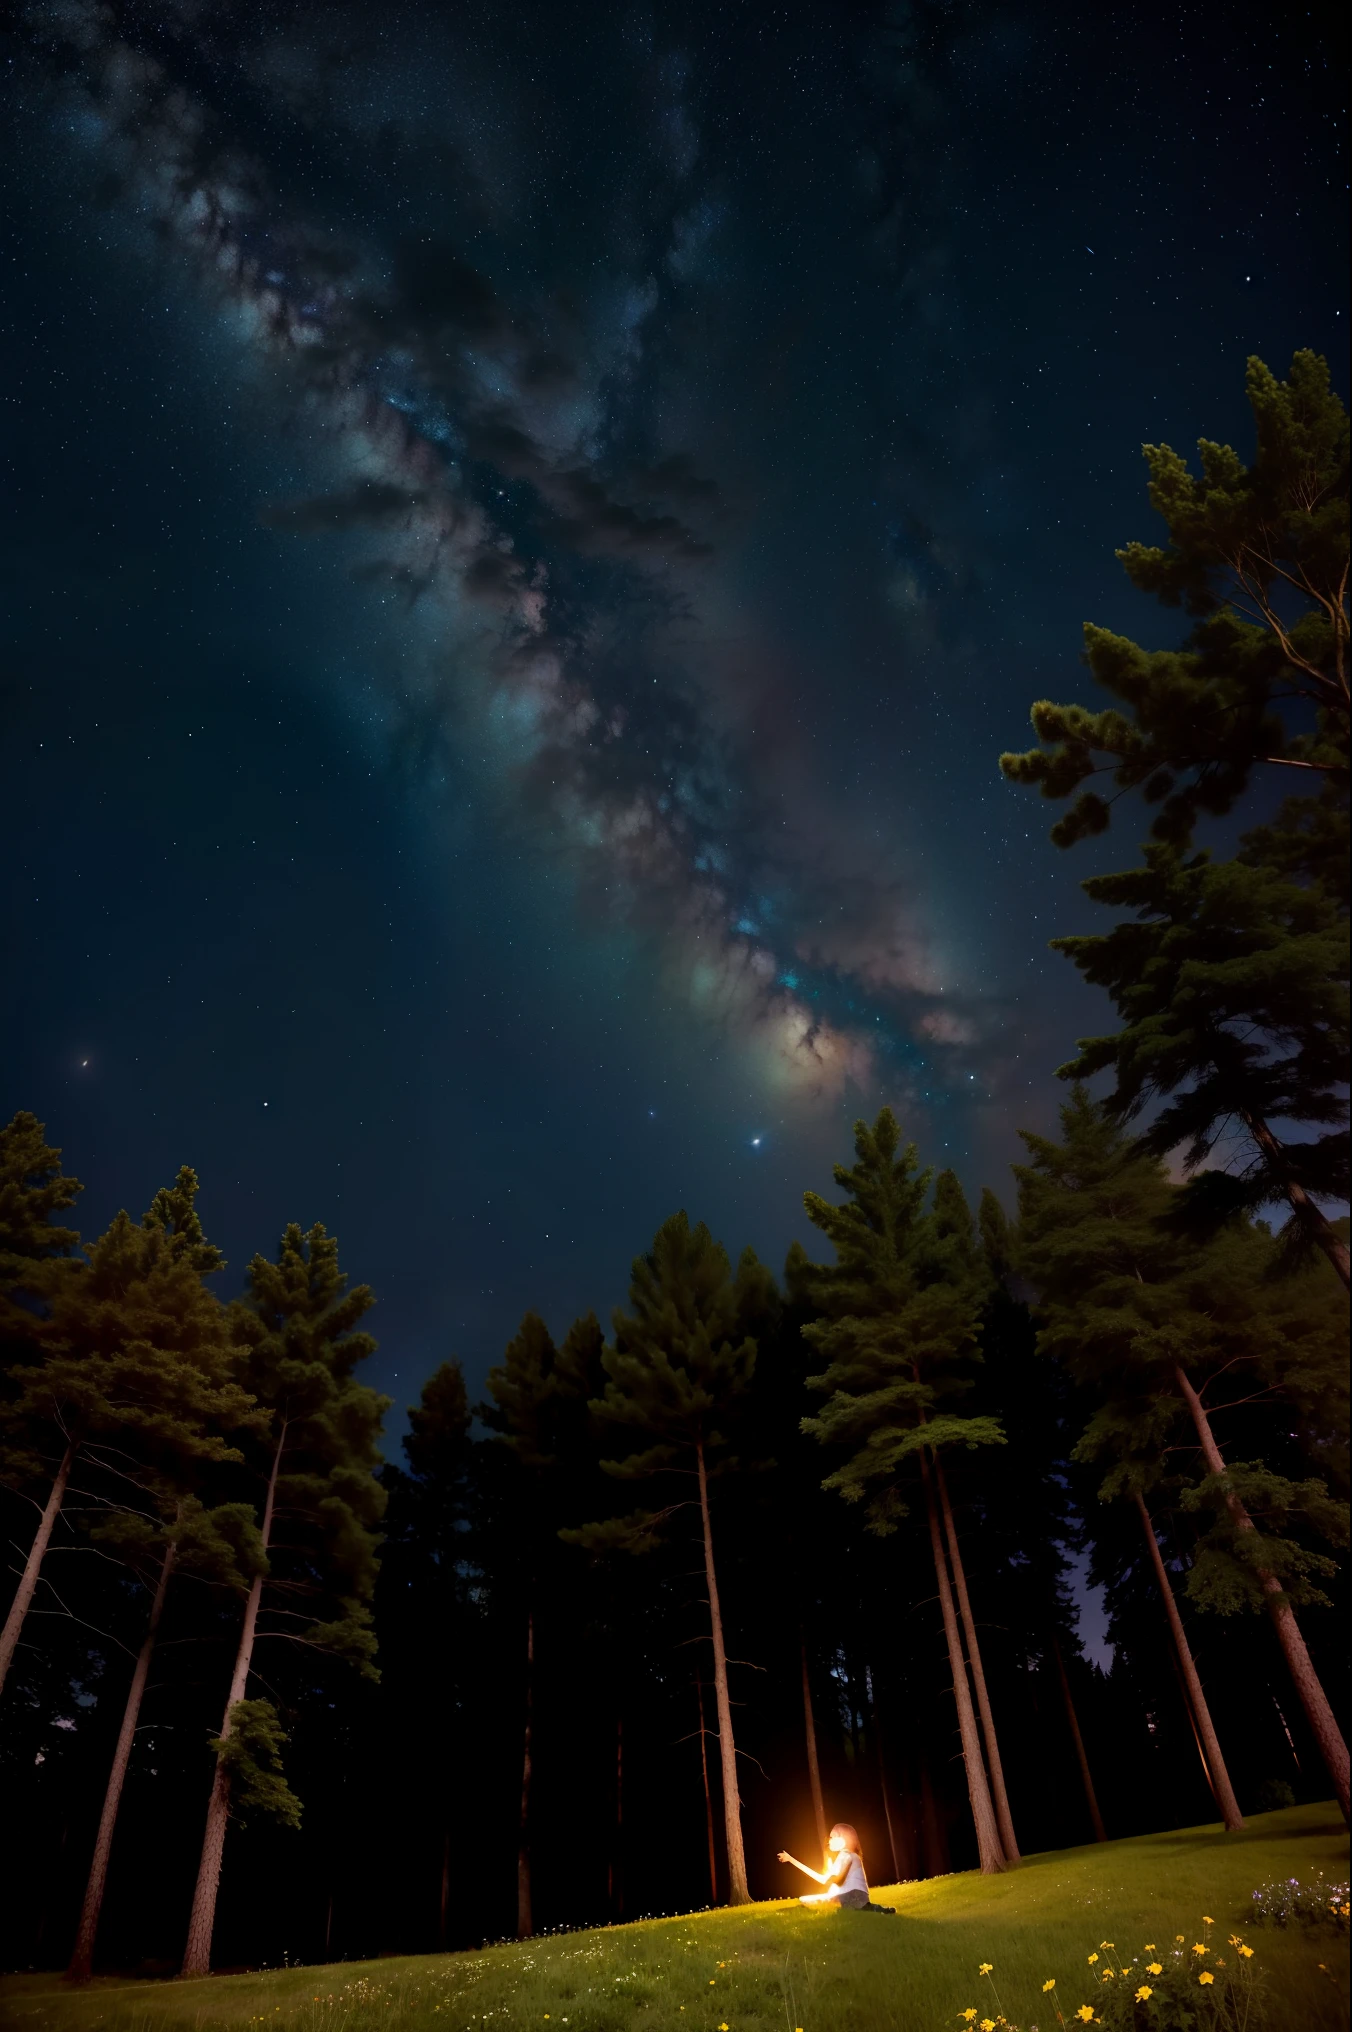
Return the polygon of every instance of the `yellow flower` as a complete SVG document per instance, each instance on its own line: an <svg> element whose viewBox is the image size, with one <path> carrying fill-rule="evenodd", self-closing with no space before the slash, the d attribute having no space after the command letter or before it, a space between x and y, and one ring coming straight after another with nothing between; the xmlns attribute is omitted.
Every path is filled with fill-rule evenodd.
<svg viewBox="0 0 1352 2032"><path fill-rule="evenodd" d="M1111 1949L1115 1949L1115 1943L1105 1941L1105 1942L1100 1943L1101 1948Z"/></svg>
<svg viewBox="0 0 1352 2032"><path fill-rule="evenodd" d="M1175 1936L1175 1944L1184 1944L1185 1936L1181 1934Z"/></svg>
<svg viewBox="0 0 1352 2032"><path fill-rule="evenodd" d="M1208 1948L1202 1943L1195 1943L1191 1952L1198 1955L1204 1955L1209 1952Z"/></svg>
<svg viewBox="0 0 1352 2032"><path fill-rule="evenodd" d="M981 2019L979 2032L995 2032L995 2021L989 2018Z"/></svg>
<svg viewBox="0 0 1352 2032"><path fill-rule="evenodd" d="M994 1965L987 1963L979 1964L978 1974L982 1976L987 1975L992 1971Z"/></svg>
<svg viewBox="0 0 1352 2032"><path fill-rule="evenodd" d="M1087 1959L1090 1965L1097 1963L1099 1958L1098 1954L1095 1952L1088 1955Z"/></svg>
<svg viewBox="0 0 1352 2032"><path fill-rule="evenodd" d="M729 2029L725 2021L720 2023L719 2032L729 2032Z"/></svg>
<svg viewBox="0 0 1352 2032"><path fill-rule="evenodd" d="M1207 1915L1202 1915L1204 1924L1209 1926L1215 1923L1211 1917Z"/></svg>
<svg viewBox="0 0 1352 2032"><path fill-rule="evenodd" d="M1046 1980L1042 1986L1044 1993L1052 1990L1055 1986L1056 1978Z"/></svg>
<svg viewBox="0 0 1352 2032"><path fill-rule="evenodd" d="M1155 1943L1146 1943L1144 1946L1144 1952L1155 1952Z"/></svg>
<svg viewBox="0 0 1352 2032"><path fill-rule="evenodd" d="M1214 1975L1209 1971L1204 1971L1198 1976L1199 1984L1204 1985L1214 1984Z"/></svg>
<svg viewBox="0 0 1352 2032"><path fill-rule="evenodd" d="M1142 2002L1148 2000L1153 1993L1151 1986L1142 1984L1135 1994L1135 2001Z"/></svg>
<svg viewBox="0 0 1352 2032"><path fill-rule="evenodd" d="M1163 1972L1161 1964L1157 1961L1153 1961L1147 1965L1147 1972L1152 1975L1158 1975Z"/></svg>
<svg viewBox="0 0 1352 2032"><path fill-rule="evenodd" d="M977 2016L977 2011L974 2007L969 2007L960 2014L969 2025Z"/></svg>
<svg viewBox="0 0 1352 2032"><path fill-rule="evenodd" d="M1076 2011L1076 2016L1082 2021L1087 2024L1094 2020L1094 2013L1093 2008L1087 2005L1083 2005Z"/></svg>
<svg viewBox="0 0 1352 2032"><path fill-rule="evenodd" d="M1255 1951L1245 1943L1239 1943L1239 1951L1242 1956L1246 1958L1252 1958Z"/></svg>

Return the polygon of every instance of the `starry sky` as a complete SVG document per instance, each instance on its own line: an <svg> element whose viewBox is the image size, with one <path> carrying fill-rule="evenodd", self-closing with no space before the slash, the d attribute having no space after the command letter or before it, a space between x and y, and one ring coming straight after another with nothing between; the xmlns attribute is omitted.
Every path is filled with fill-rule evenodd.
<svg viewBox="0 0 1352 2032"><path fill-rule="evenodd" d="M997 752L1024 743L1031 699L1084 695L1078 628L1087 618L1162 645L1178 625L1126 586L1113 547L1152 534L1139 445L1246 435L1243 360L1316 346L1343 372L1345 171L1331 10L1116 5L528 0L526 5L90 4L23 5L1 48L0 292L6 980L0 1106L34 1108L83 1180L88 1231L190 1161L233 1275L290 1220L327 1222L378 1299L374 1376L402 1405L451 1353L477 1386L527 1305L556 1324L621 1298L631 1258L677 1205L778 1265L860 1114L891 1102L927 1157L1006 1192L1019 1129L1054 1120L1056 1065L1105 1012L1045 940L1093 922L1077 881L1131 848L1132 827L1070 858L1046 844L1047 809L998 778Z"/></svg>

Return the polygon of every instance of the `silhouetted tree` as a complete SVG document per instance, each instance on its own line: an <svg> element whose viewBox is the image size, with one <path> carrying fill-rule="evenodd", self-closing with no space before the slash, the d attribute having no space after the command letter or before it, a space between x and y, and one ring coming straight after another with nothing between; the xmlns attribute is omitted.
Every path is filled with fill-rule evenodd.
<svg viewBox="0 0 1352 2032"><path fill-rule="evenodd" d="M1320 1298L1301 1306L1298 1286L1263 1283L1265 1234L1231 1225L1206 1248L1181 1235L1168 1219L1173 1191L1159 1162L1129 1142L1081 1088L1061 1112L1061 1143L1023 1133L1032 1163L1015 1168L1020 1187L1020 1262L1038 1292L1041 1345L1101 1399L1078 1450L1089 1459L1109 1452L1119 1463L1103 1487L1106 1496L1148 1488L1185 1417L1208 1470L1191 1500L1214 1509L1218 1521L1189 1578L1189 1594L1202 1605L1227 1610L1247 1596L1265 1603L1345 1813L1348 1784L1347 1749L1295 1618L1296 1603L1323 1601L1314 1579L1332 1571L1332 1563L1283 1528L1297 1520L1327 1535L1341 1524L1323 1481L1289 1482L1258 1463L1224 1464L1210 1421L1226 1409L1226 1390L1306 1393L1321 1375L1331 1383L1342 1368L1342 1337ZM1208 1755L1219 1785L1224 1769L1207 1717ZM1260 1530L1252 1514L1259 1501L1270 1511L1270 1529ZM1227 1819L1239 1819L1226 1779Z"/></svg>
<svg viewBox="0 0 1352 2032"><path fill-rule="evenodd" d="M1112 1113L1127 1120L1163 1100L1144 1134L1157 1154L1186 1143L1189 1169L1202 1165L1230 1121L1244 1125L1251 1152L1240 1172L1205 1172L1196 1181L1190 1209L1204 1219L1285 1199L1298 1235L1327 1254L1347 1285L1348 1249L1317 1201L1347 1195L1348 623L1348 418L1319 356L1298 351L1285 384L1253 357L1247 386L1257 434L1254 464L1246 467L1231 447L1200 441L1200 480L1169 446L1146 446L1152 504L1168 526L1167 548L1131 544L1118 553L1134 585L1200 617L1183 649L1150 653L1099 628L1085 627L1086 659L1096 679L1125 706L1095 712L1040 700L1031 711L1041 747L1000 757L1005 774L1055 799L1082 792L1051 837L1066 846L1109 826L1109 802L1081 785L1104 773L1159 808L1144 868L1084 883L1093 899L1137 914L1108 935L1053 942L1114 999L1123 1027L1116 1035L1085 1040L1063 1078L1113 1070ZM1319 792L1286 800L1276 820L1247 835L1235 860L1219 864L1188 850L1199 817L1230 812L1262 764L1300 775ZM1278 706L1299 700L1307 716L1288 725ZM1296 1138L1274 1126L1289 1121L1326 1133Z"/></svg>
<svg viewBox="0 0 1352 2032"><path fill-rule="evenodd" d="M898 1472L913 1457L919 1465L981 1868L986 1873L1002 1870L1006 1861L988 1786L948 1571L935 1466L940 1447L1003 1444L1003 1433L994 1417L961 1417L938 1403L971 1387L961 1368L973 1358L980 1302L974 1282L956 1270L937 1222L924 1211L932 1173L919 1171L914 1144L898 1153L899 1133L892 1111L884 1108L873 1128L855 1123L855 1166L833 1168L846 1199L836 1206L809 1192L804 1201L809 1217L834 1246L837 1262L814 1278L814 1294L822 1316L804 1328L805 1337L830 1366L810 1382L828 1401L803 1429L848 1457L825 1481L848 1501L866 1504L870 1530L889 1535L907 1512Z"/></svg>
<svg viewBox="0 0 1352 2032"><path fill-rule="evenodd" d="M301 1811L281 1772L280 1749L285 1739L272 1703L246 1698L256 1643L262 1635L284 1638L354 1662L367 1676L376 1676L370 1606L377 1568L375 1529L384 1508L385 1494L375 1476L381 1419L389 1401L355 1379L355 1368L376 1348L371 1336L355 1329L373 1301L368 1286L347 1287L334 1240L319 1223L304 1234L296 1224L285 1229L275 1263L256 1255L249 1267L247 1296L233 1310L232 1325L241 1349L240 1377L268 1416L267 1433L249 1450L264 1486L255 1542L256 1569L247 1597L221 1732L215 1742L216 1766L183 1964L185 1976L207 1973L227 1821L232 1810L265 1812L294 1826ZM260 1630L260 1613L270 1610L270 1626Z"/></svg>
<svg viewBox="0 0 1352 2032"><path fill-rule="evenodd" d="M640 1432L650 1444L602 1465L617 1478L636 1479L675 1472L692 1474L697 1486L714 1671L731 1904L749 1901L723 1620L716 1570L709 1490L711 1469L729 1463L737 1418L750 1384L756 1359L756 1341L740 1333L739 1286L759 1285L766 1274L749 1250L744 1254L735 1279L726 1253L702 1223L693 1228L683 1211L662 1223L647 1254L634 1260L630 1286L630 1312L614 1312L614 1341L603 1353L606 1387L593 1409L608 1428ZM640 1550L651 1547L662 1524L683 1505L676 1503L659 1512L643 1511L587 1527L584 1542Z"/></svg>

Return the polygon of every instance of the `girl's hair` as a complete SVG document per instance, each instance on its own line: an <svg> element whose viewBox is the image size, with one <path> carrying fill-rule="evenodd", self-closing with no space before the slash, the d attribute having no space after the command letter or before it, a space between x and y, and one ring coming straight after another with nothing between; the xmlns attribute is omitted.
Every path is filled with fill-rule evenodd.
<svg viewBox="0 0 1352 2032"><path fill-rule="evenodd" d="M838 1836L842 1837L848 1850L857 1856L861 1855L861 1848L858 1834L853 1825L846 1823L835 1823L830 1832L832 1837Z"/></svg>

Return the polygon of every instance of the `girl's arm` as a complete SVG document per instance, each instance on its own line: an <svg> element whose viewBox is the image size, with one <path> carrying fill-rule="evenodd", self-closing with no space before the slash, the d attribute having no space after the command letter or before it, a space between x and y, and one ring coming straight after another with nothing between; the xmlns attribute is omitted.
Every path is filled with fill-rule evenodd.
<svg viewBox="0 0 1352 2032"><path fill-rule="evenodd" d="M777 1854L779 1860L790 1864L819 1883L824 1885L830 1880L830 1876L814 1869L802 1863L785 1851L781 1851Z"/></svg>

